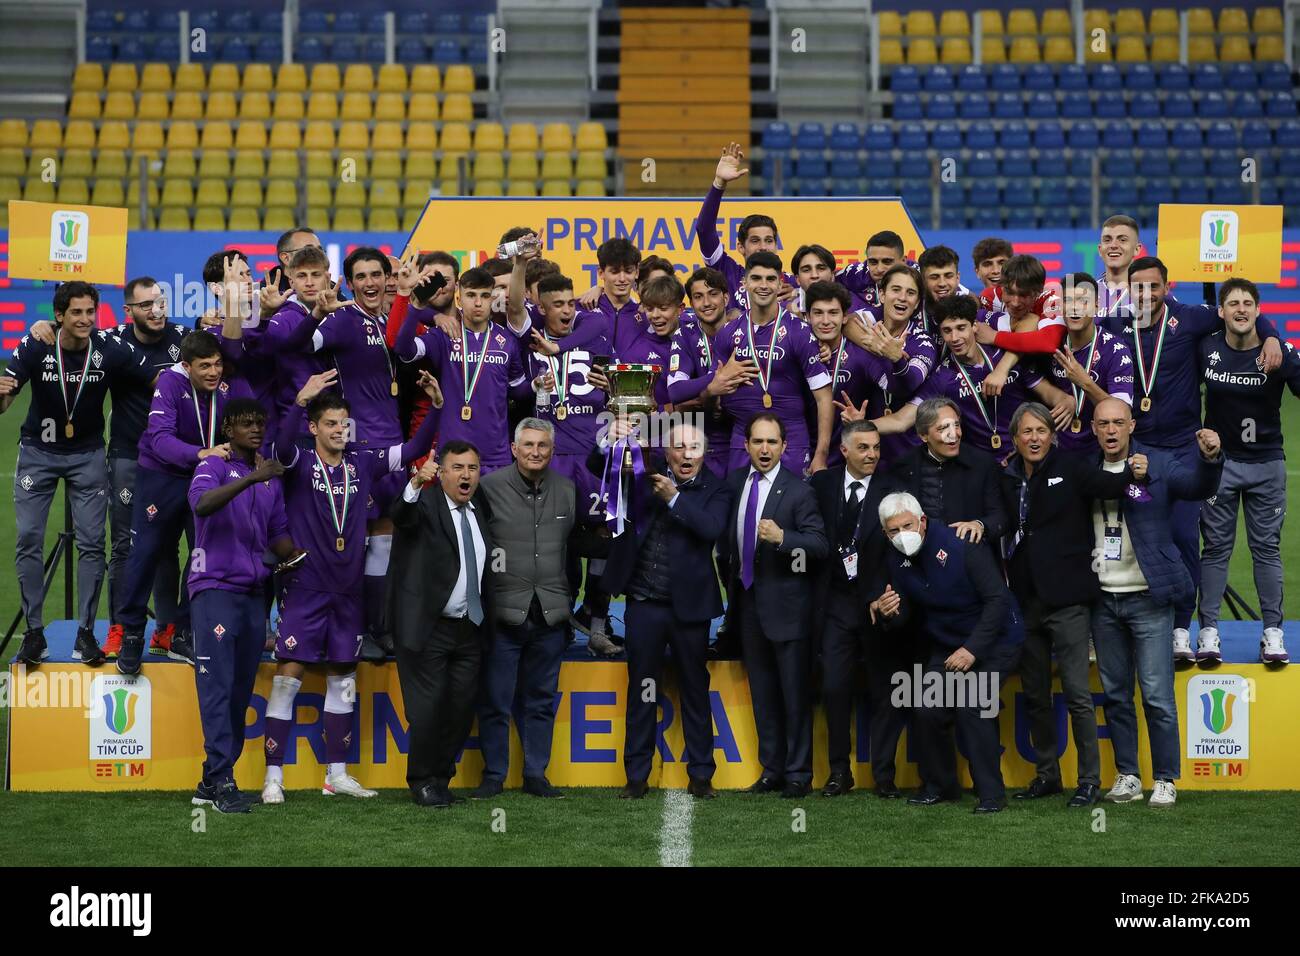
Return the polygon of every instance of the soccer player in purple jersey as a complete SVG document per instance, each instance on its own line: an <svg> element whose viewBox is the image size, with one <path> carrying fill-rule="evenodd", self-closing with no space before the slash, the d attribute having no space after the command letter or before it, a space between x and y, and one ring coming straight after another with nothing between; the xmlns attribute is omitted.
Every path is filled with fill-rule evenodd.
<svg viewBox="0 0 1300 956"><path fill-rule="evenodd" d="M258 341L275 311L272 304L283 301L284 294L279 291L279 273L269 276L270 292L263 290L256 300L258 314L254 316L254 288L247 256L239 250L221 250L210 255L203 266L202 275L207 288L217 302L217 313L223 320L222 327L209 330L217 334L222 353L226 381L242 379L250 390L251 395L268 408L273 406L276 387L276 366L274 354L260 350ZM274 423L268 423L264 434L269 445L274 439Z"/></svg>
<svg viewBox="0 0 1300 956"><path fill-rule="evenodd" d="M1131 305L1128 269L1141 248L1138 224L1136 220L1126 215L1112 215L1103 222L1098 245L1098 253L1104 266L1104 273L1098 285L1097 304L1098 317L1114 315L1120 308Z"/></svg>
<svg viewBox="0 0 1300 956"><path fill-rule="evenodd" d="M440 328L431 328L417 336L415 324L407 320L399 333L396 350L399 358L408 363L425 359L444 388L450 410L442 417L440 440L458 439L470 442L482 451L482 473L486 475L510 463L507 400L531 398L529 382L515 335L490 321L494 281L486 271L476 268L461 274L458 283L461 323L459 338L453 338Z"/></svg>
<svg viewBox="0 0 1300 956"><path fill-rule="evenodd" d="M251 398L234 398L223 408L220 427L229 440L221 455L211 454L198 464L185 496L194 515L195 539L192 574L188 584L195 628L196 686L206 754L203 775L191 802L227 813L248 813L257 798L240 793L234 781L234 768L244 746L247 713L263 649L265 621L264 588L271 571L263 562L268 547L282 562L299 554L289 536L280 481L284 466L273 459L263 459L258 450L264 441L265 408Z"/></svg>
<svg viewBox="0 0 1300 956"><path fill-rule="evenodd" d="M984 378L991 373L1002 353L996 348L985 348L976 341L974 333L977 308L974 299L968 296L954 296L937 303L936 311L948 355L902 409L874 421L881 434L899 433L914 428L918 406L927 399L944 397L956 402L960 410L965 433L970 444L1001 459L1011 453L1009 423L1016 407L1028 400L1028 392L1033 391L1050 408L1058 428L1074 414L1071 399L1036 373L1018 368L1013 369L1000 395L989 397L983 396L980 386Z"/></svg>
<svg viewBox="0 0 1300 956"><path fill-rule="evenodd" d="M808 312L806 294L809 287L818 282L834 281L835 269L835 260L833 254L823 246L814 244L799 247L790 262L799 291L795 298L786 304L787 310L806 319ZM868 303L855 293L850 293L850 306L845 315L866 308Z"/></svg>
<svg viewBox="0 0 1300 956"><path fill-rule="evenodd" d="M781 306L778 298L782 266L780 258L771 252L757 252L746 260L745 286L751 309L724 328L717 338L716 360L725 363L733 357L756 366L757 376L723 397L723 406L733 418L732 464L739 469L749 459L745 441L749 421L766 410L780 417L788 430L783 463L799 477L825 469L834 417L829 372L820 360L817 342L808 326ZM810 436L806 419L810 396L817 409L817 433L814 441Z"/></svg>
<svg viewBox="0 0 1300 956"><path fill-rule="evenodd" d="M700 368L710 370L717 370L717 336L725 324L737 316L728 312L729 290L724 276L715 269L705 267L695 271L686 282L686 289L694 322L701 333L700 342L704 353L701 357ZM723 408L720 397L723 392L716 389L702 400L705 417L705 433L708 440L704 463L719 477L725 477L729 470L731 423L730 417ZM752 365L745 363L732 363L733 368L747 370L751 377L756 373ZM735 387L742 383L737 381Z"/></svg>
<svg viewBox="0 0 1300 956"><path fill-rule="evenodd" d="M804 290L808 322L818 342L820 359L831 372L832 394L855 407L869 403L874 396L877 406L883 407L880 385L874 380L874 356L843 337L843 326L850 313L851 295L847 289L831 280L822 280L812 284ZM832 449L828 457L828 468L844 463L839 438L841 423L838 414L834 419L831 441ZM908 358L900 350L900 362L905 366Z"/></svg>
<svg viewBox="0 0 1300 956"><path fill-rule="evenodd" d="M870 305L880 304L880 283L886 273L896 265L908 264L905 259L905 247L902 239L896 232L886 230L875 233L868 238L864 252L864 261L853 263L839 270L834 279L862 298Z"/></svg>
<svg viewBox="0 0 1300 956"><path fill-rule="evenodd" d="M965 295L971 292L960 282L959 255L948 246L930 246L922 252L917 261L917 270L921 276L923 285L920 315L926 330L933 337L938 334L932 319L935 302L952 295Z"/></svg>
<svg viewBox="0 0 1300 956"><path fill-rule="evenodd" d="M1089 273L1080 272L1067 275L1064 281L1064 316L1068 331L1066 344L1054 354L1054 363L1050 370L1052 380L1057 387L1071 395L1074 403L1074 415L1068 427L1059 430L1056 437L1058 445L1065 450L1099 451L1099 445L1091 427L1094 406L1107 397L1116 398L1131 406L1133 401L1134 368L1130 351L1122 340L1096 325L1097 303L1097 283Z"/></svg>
<svg viewBox="0 0 1300 956"><path fill-rule="evenodd" d="M1000 285L1002 268L1015 254L1013 247L1009 241L1000 237L988 237L978 241L972 249L972 259L977 277L981 283L981 290Z"/></svg>
<svg viewBox="0 0 1300 956"><path fill-rule="evenodd" d="M286 418L285 434L296 434L304 417L315 442L310 452L290 443L276 444L276 458L286 467L283 480L290 533L294 541L306 548L308 557L285 577L280 604L282 616L276 650L277 670L267 704L265 746L267 768L262 803L283 803L283 759L293 722L294 704L306 667L323 663L327 670L324 721L327 769L323 792L358 797L375 796L347 773L346 756L352 741L356 667L366 626L367 596L362 587L369 558L367 551L366 504L376 485L390 474L402 474L405 466L428 453L437 427L437 414L428 415L413 438L404 444L398 439L380 455L348 448L353 412L348 401L330 389L338 384L339 374L332 370L312 376L300 391ZM420 382L436 408L440 403L440 392L426 371Z"/></svg>

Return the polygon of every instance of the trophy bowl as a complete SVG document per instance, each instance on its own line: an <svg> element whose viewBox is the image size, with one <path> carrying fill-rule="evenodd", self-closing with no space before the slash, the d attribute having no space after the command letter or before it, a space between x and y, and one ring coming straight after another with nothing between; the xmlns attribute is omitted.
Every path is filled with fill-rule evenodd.
<svg viewBox="0 0 1300 956"><path fill-rule="evenodd" d="M648 416L656 412L657 406L654 396L654 386L663 366L651 364L614 364L607 367L606 376L610 384L607 408L619 418L639 414Z"/></svg>

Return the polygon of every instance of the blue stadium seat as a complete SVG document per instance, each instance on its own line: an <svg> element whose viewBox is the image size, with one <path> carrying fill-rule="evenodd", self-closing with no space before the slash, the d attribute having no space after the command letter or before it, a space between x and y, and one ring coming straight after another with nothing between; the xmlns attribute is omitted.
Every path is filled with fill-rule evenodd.
<svg viewBox="0 0 1300 956"><path fill-rule="evenodd" d="M1036 203L1035 191L1030 188L1024 188L1018 185L1009 185L1005 192L1005 205L1010 208L1018 208L1033 207Z"/></svg>
<svg viewBox="0 0 1300 956"><path fill-rule="evenodd" d="M991 118L992 113L988 96L983 93L971 93L964 96L961 100L959 110L959 117L964 120L978 120Z"/></svg>
<svg viewBox="0 0 1300 956"><path fill-rule="evenodd" d="M1210 202L1209 191L1203 183L1186 183L1176 188L1175 201L1179 203L1190 204L1201 204Z"/></svg>
<svg viewBox="0 0 1300 956"><path fill-rule="evenodd" d="M1223 152L1212 156L1208 164L1208 174L1220 180L1234 179L1240 183L1242 171L1241 161L1234 152Z"/></svg>
<svg viewBox="0 0 1300 956"><path fill-rule="evenodd" d="M911 93L899 93L894 96L893 117L897 120L910 120L923 118L921 102L919 95Z"/></svg>
<svg viewBox="0 0 1300 956"><path fill-rule="evenodd" d="M896 177L898 173L898 165L888 152L881 154L871 154L865 163L866 174L874 178Z"/></svg>
<svg viewBox="0 0 1300 956"><path fill-rule="evenodd" d="M1123 78L1118 68L1111 64L1104 63L1096 66L1093 71L1090 78L1090 85L1093 90L1100 91L1116 91L1123 88Z"/></svg>
<svg viewBox="0 0 1300 956"><path fill-rule="evenodd" d="M1252 64L1246 63L1234 63L1227 66L1224 79L1226 88L1238 92L1255 90L1258 86L1259 81L1258 76Z"/></svg>
<svg viewBox="0 0 1300 956"><path fill-rule="evenodd" d="M1237 119L1256 119L1264 116L1264 109L1258 95L1248 91L1240 93L1233 99L1231 112Z"/></svg>
<svg viewBox="0 0 1300 956"><path fill-rule="evenodd" d="M237 63L247 62L250 58L250 52L247 42L241 37L236 36L226 39L221 48L221 59L228 62Z"/></svg>
<svg viewBox="0 0 1300 956"><path fill-rule="evenodd" d="M321 62L325 60L325 54L323 45L319 38L312 36L300 37L295 46L295 58L306 64ZM409 61L406 57L402 59Z"/></svg>
<svg viewBox="0 0 1300 956"><path fill-rule="evenodd" d="M1053 119L1060 115L1054 93L1048 92L1036 92L1031 96L1026 112L1027 117L1031 119Z"/></svg>
<svg viewBox="0 0 1300 956"><path fill-rule="evenodd" d="M995 182L973 184L966 200L967 204L974 209L989 208L998 208L1001 204L1000 192ZM941 190L941 197L945 206L955 204L949 202L943 195ZM1008 189L1008 193L1015 191L1024 191Z"/></svg>
<svg viewBox="0 0 1300 956"><path fill-rule="evenodd" d="M282 61L283 51L282 40L277 36L265 36L258 40L253 53L253 60L258 62L277 63Z"/></svg>
<svg viewBox="0 0 1300 956"><path fill-rule="evenodd" d="M330 46L330 56L335 62L344 63L359 60L361 56L359 43L352 35L338 36L333 39Z"/></svg>
<svg viewBox="0 0 1300 956"><path fill-rule="evenodd" d="M175 34L179 29L179 11L163 10L155 12L153 29L158 32L169 31ZM280 29L280 13L276 13L275 29Z"/></svg>
<svg viewBox="0 0 1300 956"><path fill-rule="evenodd" d="M1005 217L1005 228L1009 230L1031 230L1039 227L1038 218L1032 208L1026 209L1012 209Z"/></svg>
<svg viewBox="0 0 1300 956"><path fill-rule="evenodd" d="M1172 127L1171 144L1175 149L1193 149L1202 147L1202 135L1199 125L1194 122L1179 122Z"/></svg>
<svg viewBox="0 0 1300 956"><path fill-rule="evenodd" d="M364 51L363 56L365 60L371 63L384 63L386 56L386 45L384 37L378 37L370 36L365 39L363 49Z"/></svg>
<svg viewBox="0 0 1300 956"><path fill-rule="evenodd" d="M828 173L828 165L825 159L819 156L805 156L801 155L795 160L794 175L799 178L825 178Z"/></svg>
<svg viewBox="0 0 1300 956"><path fill-rule="evenodd" d="M333 23L333 32L340 34L355 34L361 32L361 18L359 12L343 8L336 11Z"/></svg>
<svg viewBox="0 0 1300 956"><path fill-rule="evenodd" d="M1192 75L1192 83L1193 89L1203 91L1222 91L1224 87L1224 77L1217 64L1209 63L1200 63L1195 66Z"/></svg>
<svg viewBox="0 0 1300 956"><path fill-rule="evenodd" d="M128 32L148 32L151 28L151 18L148 10L131 10L126 12L120 26L121 30Z"/></svg>
<svg viewBox="0 0 1300 956"><path fill-rule="evenodd" d="M1097 126L1090 121L1072 123L1067 136L1067 145L1073 149L1096 149L1100 142Z"/></svg>
<svg viewBox="0 0 1300 956"><path fill-rule="evenodd" d="M1117 121L1110 121L1104 129L1102 136L1102 143L1108 148L1117 149L1132 148L1134 139L1132 129L1127 122Z"/></svg>
<svg viewBox="0 0 1300 956"><path fill-rule="evenodd" d="M832 179L855 179L862 176L863 172L861 164L855 155L842 153L832 156L830 167L830 175Z"/></svg>
<svg viewBox="0 0 1300 956"><path fill-rule="evenodd" d="M1067 173L1067 166L1064 152L1060 149L1044 149L1040 147L1034 163L1034 174L1042 178L1057 179L1064 177Z"/></svg>
<svg viewBox="0 0 1300 956"><path fill-rule="evenodd" d="M365 18L363 22L363 31L369 34L378 34L382 35L385 31L385 17L381 14L372 14Z"/></svg>
<svg viewBox="0 0 1300 956"><path fill-rule="evenodd" d="M998 175L998 165L996 157L990 150L978 150L973 153L971 157L962 163L962 168L966 176L974 179L991 178Z"/></svg>
<svg viewBox="0 0 1300 956"><path fill-rule="evenodd" d="M1244 123L1242 127L1241 142L1242 147L1249 149L1271 148L1273 144L1273 136L1268 124L1256 121L1249 121Z"/></svg>
<svg viewBox="0 0 1300 956"><path fill-rule="evenodd" d="M1000 139L1000 145L1006 149L1029 149L1031 144L1028 125L1022 121L1014 121L1003 124Z"/></svg>
<svg viewBox="0 0 1300 956"><path fill-rule="evenodd" d="M1144 150L1138 168L1145 179L1165 179L1173 174L1173 167L1169 153L1166 148L1152 148Z"/></svg>
<svg viewBox="0 0 1300 956"><path fill-rule="evenodd" d="M1261 183L1259 193L1259 203L1262 205L1276 205L1281 203L1281 191L1275 186Z"/></svg>
<svg viewBox="0 0 1300 956"><path fill-rule="evenodd" d="M994 107L994 119L1016 119L1024 115L1024 109L1023 102L1019 93L1003 92L997 96Z"/></svg>
<svg viewBox="0 0 1300 956"><path fill-rule="evenodd" d="M1171 92L1166 97L1164 104L1164 114L1167 119L1184 119L1193 117L1195 113L1195 105L1189 93L1185 92Z"/></svg>
<svg viewBox="0 0 1300 956"><path fill-rule="evenodd" d="M1058 75L1058 88L1063 91L1085 91L1089 89L1089 80L1087 72L1083 65L1076 64L1067 64L1062 66Z"/></svg>
<svg viewBox="0 0 1300 956"><path fill-rule="evenodd" d="M490 14L485 12L472 13L465 22L464 31L473 34L485 34L488 28L488 23Z"/></svg>
<svg viewBox="0 0 1300 956"><path fill-rule="evenodd" d="M832 178L830 194L834 196L854 196L863 194L859 180L850 178L842 179L838 179Z"/></svg>
<svg viewBox="0 0 1300 956"><path fill-rule="evenodd" d="M1290 90L1292 86L1290 70L1284 62L1271 62L1260 64L1258 68L1259 88L1269 90Z"/></svg>
<svg viewBox="0 0 1300 956"><path fill-rule="evenodd" d="M927 118L931 120L950 120L957 118L957 111L956 104L952 95L948 93L936 93L930 97L927 110Z"/></svg>
<svg viewBox="0 0 1300 956"><path fill-rule="evenodd" d="M1134 63L1128 65L1124 73L1126 89L1130 91L1154 91L1157 87L1155 73L1149 64L1143 63Z"/></svg>
<svg viewBox="0 0 1300 956"><path fill-rule="evenodd" d="M222 29L233 33L250 33L253 29L253 17L250 11L233 11L225 16Z"/></svg>
<svg viewBox="0 0 1300 956"><path fill-rule="evenodd" d="M973 206L978 204L977 196L986 193L992 193L996 195L996 185L985 186L982 184L972 189L969 198L964 185L957 183L941 183L939 190L939 196L941 208L959 208L968 203Z"/></svg>
<svg viewBox="0 0 1300 956"><path fill-rule="evenodd" d="M1229 104L1223 93L1210 91L1202 94L1199 103L1198 115L1203 119L1222 119L1229 117Z"/></svg>
<svg viewBox="0 0 1300 956"><path fill-rule="evenodd" d="M258 25L257 29L263 34L278 34L282 29L282 11L278 10L261 13L258 18Z"/></svg>
<svg viewBox="0 0 1300 956"><path fill-rule="evenodd" d="M930 187L921 185L903 186L901 197L905 205L913 210L920 209L929 210L932 205L932 197Z"/></svg>
<svg viewBox="0 0 1300 956"><path fill-rule="evenodd" d="M966 139L966 147L973 149L993 149L998 145L996 132L992 123L983 121L977 121L970 124L967 130Z"/></svg>
<svg viewBox="0 0 1300 956"><path fill-rule="evenodd" d="M962 67L958 74L956 84L958 91L965 93L981 92L988 90L988 77L980 67L972 64Z"/></svg>
<svg viewBox="0 0 1300 956"><path fill-rule="evenodd" d="M329 28L327 15L322 11L302 11L299 15L299 33L302 34L327 32Z"/></svg>
<svg viewBox="0 0 1300 956"><path fill-rule="evenodd" d="M1027 179L1033 175L1033 167L1029 152L1022 150L1008 150L1004 154L1000 164L1001 175L1011 178L1022 178Z"/></svg>
<svg viewBox="0 0 1300 956"><path fill-rule="evenodd" d="M1056 150L1063 149L1065 145L1065 135L1061 124L1055 121L1045 121L1039 123L1033 135L1034 147L1040 150Z"/></svg>
<svg viewBox="0 0 1300 956"><path fill-rule="evenodd" d="M896 66L889 76L891 90L896 94L906 92L919 92L922 87L918 70L914 66Z"/></svg>
<svg viewBox="0 0 1300 956"><path fill-rule="evenodd" d="M1092 117L1092 105L1089 95L1082 91L1071 91L1064 93L1061 104L1061 116L1066 119L1087 119Z"/></svg>
<svg viewBox="0 0 1300 956"><path fill-rule="evenodd" d="M1126 208L1136 205L1138 201L1138 189L1130 183L1121 180L1117 182L1113 181L1109 184L1102 187L1102 203L1103 209L1110 208Z"/></svg>
<svg viewBox="0 0 1300 956"><path fill-rule="evenodd" d="M1235 126L1228 122L1218 121L1209 125L1205 137L1205 146L1214 149L1221 149L1236 150L1238 143L1238 138Z"/></svg>
<svg viewBox="0 0 1300 956"><path fill-rule="evenodd" d="M1090 206L1092 198L1092 189L1091 184L1087 184L1079 185L1077 184L1069 187L1066 192L1066 197L1069 204L1073 206Z"/></svg>
<svg viewBox="0 0 1300 956"><path fill-rule="evenodd" d="M105 33L117 29L112 11L105 9L95 9L87 12L86 29L90 33Z"/></svg>
<svg viewBox="0 0 1300 956"><path fill-rule="evenodd" d="M789 124L781 121L768 122L763 132L761 143L765 151L769 152L784 151L790 150L794 144Z"/></svg>
<svg viewBox="0 0 1300 956"><path fill-rule="evenodd" d="M438 33L451 34L460 33L463 28L463 22L460 12L445 12L437 15L434 20L433 27L434 32Z"/></svg>
<svg viewBox="0 0 1300 956"><path fill-rule="evenodd" d="M899 149L906 151L926 150L928 142L925 128L922 124L914 122L907 122L900 125L897 142Z"/></svg>
<svg viewBox="0 0 1300 956"><path fill-rule="evenodd" d="M1289 92L1276 92L1264 103L1267 116L1272 117L1291 117L1296 115L1296 103L1293 95Z"/></svg>
<svg viewBox="0 0 1300 956"><path fill-rule="evenodd" d="M1184 177L1204 177L1207 173L1207 163L1198 149L1182 153L1175 153L1176 163L1175 174Z"/></svg>
<svg viewBox="0 0 1300 956"><path fill-rule="evenodd" d="M1075 152L1066 162L1066 169L1070 177L1077 178L1089 178L1092 174L1092 165L1094 154L1090 152Z"/></svg>
<svg viewBox="0 0 1300 956"><path fill-rule="evenodd" d="M1139 126L1136 139L1136 145L1142 149L1165 149L1168 144L1168 137L1166 129L1163 123L1157 122L1144 122Z"/></svg>
<svg viewBox="0 0 1300 956"><path fill-rule="evenodd" d="M1024 90L1038 92L1054 92L1056 88L1055 78L1051 66L1047 64L1038 63L1028 65L1023 72Z"/></svg>
<svg viewBox="0 0 1300 956"><path fill-rule="evenodd" d="M113 42L107 36L99 35L92 35L87 38L87 59L92 62L107 62L112 60L113 54Z"/></svg>
<svg viewBox="0 0 1300 956"><path fill-rule="evenodd" d="M941 209L940 224L940 229L951 230L963 230L969 228L970 217L964 208L947 206Z"/></svg>
<svg viewBox="0 0 1300 956"><path fill-rule="evenodd" d="M134 37L128 37L118 40L115 49L114 58L118 61L132 61L139 62L145 58L145 47L142 39Z"/></svg>
<svg viewBox="0 0 1300 956"><path fill-rule="evenodd" d="M1137 174L1137 165L1133 151L1126 149L1113 149L1107 154L1103 155L1101 163L1101 171L1103 176L1114 179L1123 179L1134 178Z"/></svg>
<svg viewBox="0 0 1300 956"><path fill-rule="evenodd" d="M460 45L457 41L443 38L435 41L433 49L433 62L440 64L453 64L461 62L462 53Z"/></svg>
<svg viewBox="0 0 1300 956"><path fill-rule="evenodd" d="M213 9L207 10L196 10L191 12L190 21L191 29L200 28L210 32L219 32L224 26L223 18L224 12Z"/></svg>
<svg viewBox="0 0 1300 956"><path fill-rule="evenodd" d="M827 143L824 127L820 123L812 122L805 122L800 124L795 136L795 147L802 151L812 151L825 150Z"/></svg>
<svg viewBox="0 0 1300 956"><path fill-rule="evenodd" d="M872 178L865 181L865 195L872 196L892 196L898 193L895 182L892 178Z"/></svg>
<svg viewBox="0 0 1300 956"><path fill-rule="evenodd" d="M833 124L830 139L830 147L835 150L846 151L855 151L860 148L862 138L857 126L852 123L842 122Z"/></svg>
<svg viewBox="0 0 1300 956"><path fill-rule="evenodd" d="M1111 91L1099 93L1094 106L1096 116L1101 119L1120 119L1128 116L1128 109L1122 93Z"/></svg>
<svg viewBox="0 0 1300 956"><path fill-rule="evenodd" d="M905 183L927 182L931 179L932 168L928 160L918 157L901 165L900 178Z"/></svg>
<svg viewBox="0 0 1300 956"><path fill-rule="evenodd" d="M1185 91L1190 89L1191 85L1190 73L1185 65L1178 63L1170 63L1157 66L1157 77L1159 88L1166 91Z"/></svg>
<svg viewBox="0 0 1300 956"><path fill-rule="evenodd" d="M1282 187L1281 195L1282 201L1286 206L1291 207L1300 206L1300 184L1287 184Z"/></svg>
<svg viewBox="0 0 1300 956"><path fill-rule="evenodd" d="M1129 115L1135 119L1159 119L1161 115L1160 103L1155 93L1151 92L1138 92L1129 103Z"/></svg>
<svg viewBox="0 0 1300 956"><path fill-rule="evenodd" d="M1014 92L1018 93L1021 88L1021 78L1019 68L1010 64L998 64L989 70L990 82L990 90L997 93Z"/></svg>
<svg viewBox="0 0 1300 956"><path fill-rule="evenodd" d="M890 150L894 148L894 136L891 124L880 122L868 123L864 136L864 148L871 153Z"/></svg>
<svg viewBox="0 0 1300 956"><path fill-rule="evenodd" d="M1000 231L1005 228L1004 218L999 208L977 209L969 218L969 229L989 232Z"/></svg>
<svg viewBox="0 0 1300 956"><path fill-rule="evenodd" d="M922 76L922 85L925 92L940 93L947 93L954 91L954 80L950 70L944 65L935 65L928 68Z"/></svg>
<svg viewBox="0 0 1300 956"><path fill-rule="evenodd" d="M150 56L153 62L179 62L180 54L179 41L177 35L165 35L157 38L153 44ZM277 38L275 59L280 59L282 51L280 46L280 42Z"/></svg>
<svg viewBox="0 0 1300 956"><path fill-rule="evenodd" d="M962 145L962 135L959 126L952 122L940 122L933 127L931 138L931 146L937 150L952 151L959 150Z"/></svg>
<svg viewBox="0 0 1300 956"><path fill-rule="evenodd" d="M1250 204L1252 200L1252 192L1251 187L1240 182L1239 178L1234 180L1226 180L1212 183L1210 187L1208 201L1213 203L1224 204Z"/></svg>
<svg viewBox="0 0 1300 956"><path fill-rule="evenodd" d="M396 57L398 62L412 64L426 62L428 57L428 48L422 40L414 37L406 37L399 40L396 49Z"/></svg>
<svg viewBox="0 0 1300 956"><path fill-rule="evenodd" d="M428 32L428 22L427 15L421 11L407 11L399 15L396 28L399 34L423 34Z"/></svg>
<svg viewBox="0 0 1300 956"><path fill-rule="evenodd" d="M797 179L793 181L793 191L796 196L819 196L824 195L826 191L825 182L823 179Z"/></svg>

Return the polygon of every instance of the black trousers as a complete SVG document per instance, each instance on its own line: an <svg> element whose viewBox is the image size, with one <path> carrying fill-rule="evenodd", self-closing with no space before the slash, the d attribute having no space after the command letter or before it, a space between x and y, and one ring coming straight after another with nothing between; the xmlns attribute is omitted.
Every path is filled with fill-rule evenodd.
<svg viewBox="0 0 1300 956"><path fill-rule="evenodd" d="M414 791L429 783L445 787L456 774L456 757L472 726L483 652L483 625L475 626L467 618L455 619L440 617L433 624L432 633L417 652L397 642L396 657L409 733L407 783Z"/></svg>
<svg viewBox="0 0 1300 956"><path fill-rule="evenodd" d="M810 647L807 640L772 641L765 632L751 591L742 590L733 596L738 602L743 657L747 672L763 775L783 779L788 783L806 784L811 782L813 721L810 696Z"/></svg>
<svg viewBox="0 0 1300 956"><path fill-rule="evenodd" d="M1032 596L1022 602L1026 634L1020 664L1020 670L1035 757L1037 775L1051 781L1061 781L1059 754L1065 739L1058 740L1051 689L1052 679L1051 668L1054 651L1077 753L1077 784L1100 785L1096 709L1089 683L1088 643L1090 635L1090 607L1084 604L1051 609Z"/></svg>
<svg viewBox="0 0 1300 956"><path fill-rule="evenodd" d="M715 772L713 723L709 694L710 676L707 667L709 623L680 622L667 602L638 600L629 596L626 608L626 648L628 667L628 686L626 708L625 772L629 781L646 781L651 771L656 737L658 702L662 700L662 675L665 649L670 647L678 683L688 771L690 778L710 780Z"/></svg>

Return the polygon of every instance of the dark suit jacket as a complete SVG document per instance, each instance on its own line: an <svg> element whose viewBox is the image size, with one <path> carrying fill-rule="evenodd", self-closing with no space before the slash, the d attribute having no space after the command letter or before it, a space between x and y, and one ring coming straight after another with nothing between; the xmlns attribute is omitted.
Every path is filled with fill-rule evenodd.
<svg viewBox="0 0 1300 956"><path fill-rule="evenodd" d="M1007 529L1007 516L1001 495L1000 478L1001 468L990 455L963 443L956 458L945 464L945 479L943 483L944 514L928 516L947 525L960 521L980 520L984 526L983 542L996 542ZM930 453L924 444L909 451L892 463L885 474L888 491L906 491L921 501L921 460Z"/></svg>
<svg viewBox="0 0 1300 956"><path fill-rule="evenodd" d="M1046 606L1056 608L1093 602L1100 594L1100 585L1093 567L1094 533L1092 513L1093 500L1120 498L1133 478L1129 470L1115 474L1102 470L1096 455L1085 452L1067 452L1053 448L1028 479L1026 520L1022 538L1008 566L1011 588L1023 605L1032 593ZM1019 499L1023 476L1023 464L1018 454L1012 456L1002 477L1003 496L1009 520L1006 539L1014 535L1019 524Z"/></svg>
<svg viewBox="0 0 1300 956"><path fill-rule="evenodd" d="M852 590L866 617L866 605L879 596L887 580L886 551L890 546L878 519L878 507L886 492L883 469L870 477L854 537L858 558L858 574ZM823 608L828 590L836 585L835 566L840 560L837 537L842 512L846 506L844 488L846 468L843 464L819 471L808 480L815 495L828 542L828 556L818 567L815 607Z"/></svg>
<svg viewBox="0 0 1300 956"><path fill-rule="evenodd" d="M724 613L712 550L727 525L730 496L726 483L701 464L699 474L681 490L673 508L653 494L649 475L666 473L666 462L660 453L650 452L647 456L647 472L636 492L645 503L645 521L639 533L629 530L612 539L601 580L602 588L611 594L627 593L652 519L664 521L670 565L672 605L675 616L683 622L701 623L710 621ZM603 467L606 453L596 448L588 459L588 466L597 474Z"/></svg>
<svg viewBox="0 0 1300 956"><path fill-rule="evenodd" d="M400 494L389 511L395 526L386 591L386 618L396 642L411 650L419 650L430 635L454 588L461 565L461 555L450 509L443 488L437 482L424 485L416 503L407 503ZM479 632L486 641L492 620L493 571L492 564L493 539L490 528L490 512L487 500L480 487L471 500L484 545L484 565L480 591L484 612L484 625Z"/></svg>
<svg viewBox="0 0 1300 956"><path fill-rule="evenodd" d="M787 468L781 467L758 520L769 518L783 529L784 537L780 548L759 539L755 551L753 592L766 636L777 643L809 638L817 563L827 557L829 544L812 489ZM744 517L738 513L750 470L748 466L730 472L727 479L731 502L723 546L729 555L730 579L728 586L729 605L733 606L741 588L742 555L737 545L737 527ZM728 625L738 627L738 620Z"/></svg>

